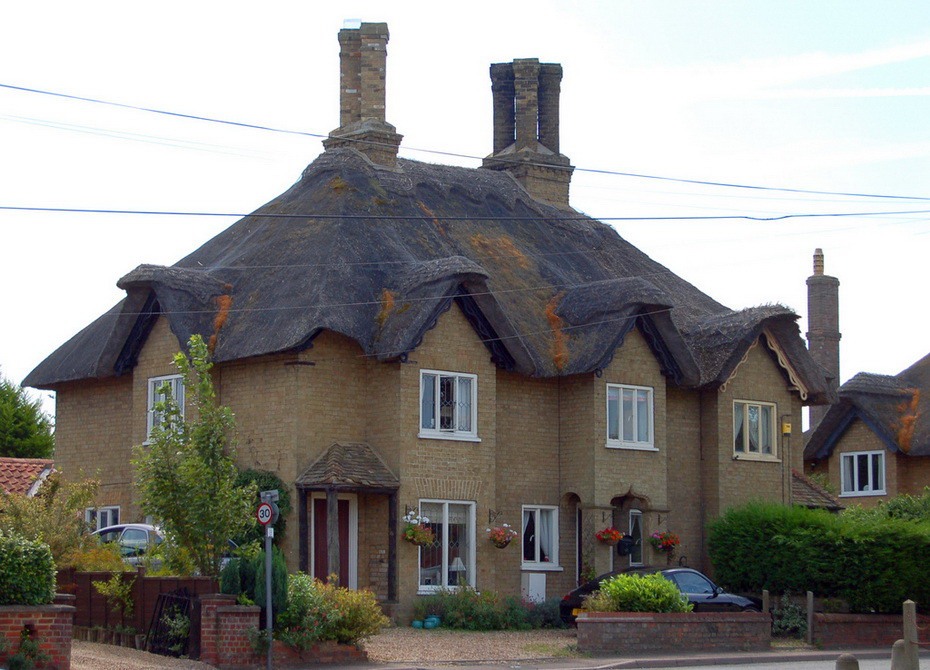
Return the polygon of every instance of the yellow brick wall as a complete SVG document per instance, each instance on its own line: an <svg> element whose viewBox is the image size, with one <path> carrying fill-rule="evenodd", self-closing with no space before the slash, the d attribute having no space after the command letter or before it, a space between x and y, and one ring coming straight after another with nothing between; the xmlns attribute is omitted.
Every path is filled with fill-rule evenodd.
<svg viewBox="0 0 930 670"><path fill-rule="evenodd" d="M133 425L132 420L133 383L130 375L123 377L63 385L56 390L56 446L54 455L55 465L65 479L76 481L93 477L101 482L96 502L98 506L119 505L122 520L131 521L140 520L132 505L131 472L129 461L131 454Z"/></svg>
<svg viewBox="0 0 930 670"><path fill-rule="evenodd" d="M716 422L720 438L716 456L719 479L718 513L753 500L767 500L787 503L790 493L790 463L798 461L803 450L800 416L801 407L798 395L790 391L782 372L762 342L757 342L724 390L719 392ZM733 403L738 400L775 403L777 458L769 460L755 460L747 454L734 454ZM791 422L792 434L786 438L781 435L782 420Z"/></svg>
<svg viewBox="0 0 930 670"><path fill-rule="evenodd" d="M667 389L667 454L668 508L667 529L678 534L681 541L678 556L685 556L689 565L700 569L704 537L702 511L703 505L701 483L702 456L700 411L701 407L700 394L669 385Z"/></svg>

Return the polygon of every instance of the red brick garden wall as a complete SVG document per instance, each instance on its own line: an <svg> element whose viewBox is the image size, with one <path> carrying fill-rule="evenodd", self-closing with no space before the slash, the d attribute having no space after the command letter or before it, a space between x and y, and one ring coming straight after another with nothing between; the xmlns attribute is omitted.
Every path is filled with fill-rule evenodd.
<svg viewBox="0 0 930 670"><path fill-rule="evenodd" d="M255 654L249 639L249 631L259 627L260 607L235 605L235 596L213 594L200 596L200 660L223 670L242 670L263 664L264 659ZM367 653L351 645L340 645L333 642L322 643L302 652L294 650L275 640L273 647L273 667L305 667L318 664L359 662L367 660Z"/></svg>
<svg viewBox="0 0 930 670"><path fill-rule="evenodd" d="M903 620L901 615L855 614L840 614L814 613L813 641L817 646L827 649L858 647L891 647L896 640L903 638ZM918 627L926 630L930 617L918 616Z"/></svg>
<svg viewBox="0 0 930 670"><path fill-rule="evenodd" d="M70 670L70 663L72 636L72 627L75 608L67 605L46 605L44 606L0 606L0 635L7 643L7 651L0 654L0 663L6 664L8 658L18 652L22 633L24 629L28 630L31 638L39 643L40 650L50 658L42 667L57 670Z"/></svg>
<svg viewBox="0 0 930 670"><path fill-rule="evenodd" d="M582 613L577 620L578 647L581 652L596 654L632 654L671 651L711 651L716 650L743 651L768 649L771 641L771 618L769 614L748 612L728 613L646 613L619 612L615 613Z"/></svg>

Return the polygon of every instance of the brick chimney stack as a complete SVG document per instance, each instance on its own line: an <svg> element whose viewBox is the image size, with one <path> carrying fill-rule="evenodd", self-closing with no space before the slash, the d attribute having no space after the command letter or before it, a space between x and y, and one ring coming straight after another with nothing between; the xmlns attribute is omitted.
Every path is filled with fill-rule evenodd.
<svg viewBox="0 0 930 670"><path fill-rule="evenodd" d="M533 197L561 207L569 207L569 186L573 169L568 158L562 155L559 148L559 103L562 69L560 65L541 63L536 59L517 59L510 63L492 64L490 69L493 104L493 153L483 160L483 168L509 171Z"/></svg>
<svg viewBox="0 0 930 670"><path fill-rule="evenodd" d="M340 58L340 127L333 131L323 143L325 148L351 147L363 153L376 163L391 166L395 165L399 145L402 137L385 119L386 81L386 46L389 39L387 23L362 23L359 28L345 28L339 31Z"/></svg>
<svg viewBox="0 0 930 670"><path fill-rule="evenodd" d="M824 258L823 251L817 248L813 258L813 275L807 278L808 296L808 329L807 336L809 352L814 360L825 369L831 388L835 391L838 387L840 375L840 345L838 290L840 282L837 278L824 275ZM810 406L810 428L816 427L827 412L829 406Z"/></svg>

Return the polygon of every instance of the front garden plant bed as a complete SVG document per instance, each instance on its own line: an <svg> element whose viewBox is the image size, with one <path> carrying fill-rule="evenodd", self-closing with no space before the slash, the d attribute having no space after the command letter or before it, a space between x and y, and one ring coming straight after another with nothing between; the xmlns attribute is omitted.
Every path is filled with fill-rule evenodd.
<svg viewBox="0 0 930 670"><path fill-rule="evenodd" d="M577 636L579 652L596 654L633 655L656 652L744 651L767 650L771 643L771 616L763 612L710 613L583 612L577 618Z"/></svg>

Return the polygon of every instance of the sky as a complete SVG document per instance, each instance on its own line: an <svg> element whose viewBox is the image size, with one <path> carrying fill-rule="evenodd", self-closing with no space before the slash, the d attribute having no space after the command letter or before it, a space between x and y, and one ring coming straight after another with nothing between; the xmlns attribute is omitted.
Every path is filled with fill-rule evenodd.
<svg viewBox="0 0 930 670"><path fill-rule="evenodd" d="M575 167L570 196L573 208L605 221L645 252L732 309L779 302L795 309L806 334L806 285L815 248L823 248L827 274L840 278L841 379L861 371L896 374L929 352L930 310L924 305L930 235L930 3L894 0L761 0L525 1L460 3L363 1L183 2L33 2L0 5L0 245L0 374L19 382L52 351L123 297L115 282L141 263L172 264L233 223L237 217L25 211L34 208L247 214L287 189L322 150L320 137L339 126L337 33L347 19L389 23L386 118L404 136L401 157L476 167L492 147L490 64L524 57L562 63L561 149ZM260 126L265 130L142 111L134 107ZM47 92L119 103L124 107L74 100ZM34 391L53 412L52 393Z"/></svg>

